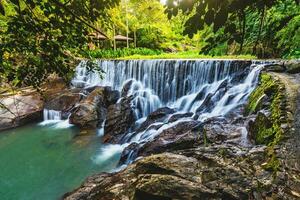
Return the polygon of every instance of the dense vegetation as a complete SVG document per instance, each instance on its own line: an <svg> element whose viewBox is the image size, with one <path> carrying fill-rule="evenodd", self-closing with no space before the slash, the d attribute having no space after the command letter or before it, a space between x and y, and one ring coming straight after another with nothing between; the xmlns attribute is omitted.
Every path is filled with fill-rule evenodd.
<svg viewBox="0 0 300 200"><path fill-rule="evenodd" d="M80 53L86 57L93 59L95 58L99 59L103 59L120 58L136 55L146 56L150 56L159 55L163 52L160 50L155 50L144 48L134 48L130 49L122 48L124 49L120 49L112 50L114 49L101 50L103 49L96 50L92 50L82 51L84 52Z"/></svg>
<svg viewBox="0 0 300 200"><path fill-rule="evenodd" d="M157 0L47 0L0 0L0 74L2 82L8 82L15 86L28 85L39 86L49 74L56 73L67 81L72 77L74 57L115 58L129 56L136 58L133 54L154 56L163 53L162 58L168 57L175 58L178 51L180 55L194 55L194 52L210 56L239 55L252 55L259 58L300 58L300 11L299 0L222 0L167 0L165 5ZM99 46L101 50L97 49L93 51L88 50L88 44L92 41L86 36L93 32L107 36L108 40ZM114 36L118 34L133 38L128 47L137 49L119 50L114 51ZM125 41L117 46L127 46ZM167 54L162 52L171 52Z"/></svg>

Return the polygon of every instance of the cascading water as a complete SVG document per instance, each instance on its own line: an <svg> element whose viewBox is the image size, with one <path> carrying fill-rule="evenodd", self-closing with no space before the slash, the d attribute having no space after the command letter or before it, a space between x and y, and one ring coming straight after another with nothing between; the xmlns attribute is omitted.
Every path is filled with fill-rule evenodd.
<svg viewBox="0 0 300 200"><path fill-rule="evenodd" d="M59 128L59 129L64 128L68 128L73 125L69 124L69 119L65 120L63 120L62 116L62 112L60 111L44 109L43 112L43 122L40 123L41 126L44 126L53 125L54 128Z"/></svg>
<svg viewBox="0 0 300 200"><path fill-rule="evenodd" d="M193 117L185 117L177 121L169 123L168 119L162 122L158 122L149 126L145 131L137 132L127 133L123 141L123 148L134 142L142 145L147 142L152 140L164 130L181 122L195 120L202 121L208 118L219 116L223 116L239 106L244 104L251 93L254 89L258 81L259 74L263 66L259 64L252 64L245 61L190 60L134 60L130 61L98 61L98 65L105 73L103 80L98 73L88 71L86 61L82 61L76 69L76 75L72 82L74 87L109 86L116 90L122 91L127 88L126 95L135 97L132 102L139 124L144 121L149 114L162 107L168 107L176 110L176 114L193 112ZM156 125L160 125L160 129L151 129Z"/></svg>
<svg viewBox="0 0 300 200"><path fill-rule="evenodd" d="M44 121L46 121L53 120L58 121L62 120L62 113L59 111L44 109L43 114Z"/></svg>

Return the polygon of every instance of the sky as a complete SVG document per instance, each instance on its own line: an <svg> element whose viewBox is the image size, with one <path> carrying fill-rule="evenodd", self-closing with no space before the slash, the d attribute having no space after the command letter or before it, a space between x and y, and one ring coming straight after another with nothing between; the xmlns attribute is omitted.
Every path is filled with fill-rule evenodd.
<svg viewBox="0 0 300 200"><path fill-rule="evenodd" d="M162 4L166 4L166 1L168 0L160 0Z"/></svg>

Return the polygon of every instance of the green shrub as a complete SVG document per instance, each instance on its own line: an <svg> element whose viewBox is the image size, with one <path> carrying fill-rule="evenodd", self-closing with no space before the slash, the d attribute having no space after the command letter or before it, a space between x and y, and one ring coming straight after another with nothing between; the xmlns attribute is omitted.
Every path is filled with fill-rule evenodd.
<svg viewBox="0 0 300 200"><path fill-rule="evenodd" d="M154 50L146 48L124 48L123 49L119 49L115 50L111 49L100 50L102 49L96 50L92 50L84 51L82 54L84 57L102 59L111 59L118 58L135 55L148 55L146 56L158 55L162 53L162 51L160 50Z"/></svg>

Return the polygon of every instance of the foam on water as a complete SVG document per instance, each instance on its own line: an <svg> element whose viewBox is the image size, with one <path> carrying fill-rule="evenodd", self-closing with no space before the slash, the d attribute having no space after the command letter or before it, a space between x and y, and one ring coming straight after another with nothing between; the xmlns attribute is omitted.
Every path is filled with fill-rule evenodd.
<svg viewBox="0 0 300 200"><path fill-rule="evenodd" d="M126 134L123 140L124 145L109 145L102 149L99 155L95 158L95 162L101 162L102 159L107 159L118 152L119 153L127 146L132 143L136 143L142 145L147 142L152 140L165 130L181 122L197 119L202 121L208 118L224 115L245 103L251 93L257 85L259 74L263 66L258 63L247 63L232 61L228 60L224 61L210 60L141 60L119 61L98 61L98 65L105 73L103 80L97 72L88 71L86 61L82 61L76 69L76 74L72 82L73 86L78 87L89 87L97 85L102 86L109 86L116 90L122 91L123 87L129 85L128 96L133 96L132 106L134 109L137 120L135 124L138 127L146 118L151 113L159 108L167 106L176 110L176 114L190 112L194 113L193 118L184 118L172 123L162 122L157 122L151 125L145 130L139 133L131 132ZM243 140L248 139L244 128L242 131ZM98 135L102 136L104 132L103 128L98 131ZM156 130L150 126L160 125L161 127ZM244 140L242 144L246 144Z"/></svg>
<svg viewBox="0 0 300 200"><path fill-rule="evenodd" d="M57 111L53 110L44 109L43 114L44 121L38 124L41 126L48 126L55 129L64 129L72 127L73 125L69 123L69 119L63 120L62 117L62 113L61 111Z"/></svg>
<svg viewBox="0 0 300 200"><path fill-rule="evenodd" d="M127 144L122 145L116 144L109 144L107 145L103 145L105 146L101 147L98 153L98 154L93 157L92 158L93 162L100 165L100 164L104 163L117 155L121 154L121 152L129 145Z"/></svg>

